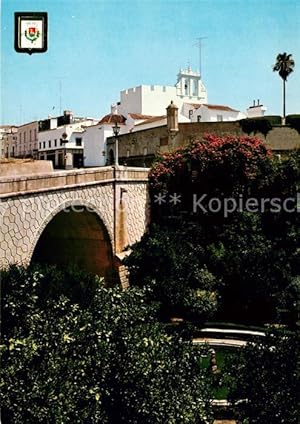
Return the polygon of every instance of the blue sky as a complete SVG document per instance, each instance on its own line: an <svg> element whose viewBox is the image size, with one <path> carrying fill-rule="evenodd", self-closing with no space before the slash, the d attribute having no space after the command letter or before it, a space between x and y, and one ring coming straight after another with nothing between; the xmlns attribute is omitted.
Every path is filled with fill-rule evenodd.
<svg viewBox="0 0 300 424"><path fill-rule="evenodd" d="M278 75L271 70L277 54L283 52L292 53L296 64L294 73L290 76L287 86L287 113L300 113L300 0L122 0L1 0L1 124L18 124L45 118L50 114L59 114L61 81L62 109L71 109L78 116L91 116L99 118L110 110L110 104L119 100L119 92L124 89L142 84L175 85L178 69L189 64L194 68L199 68L198 49L194 46L197 37L205 36L202 52L202 67L203 81L208 91L208 103L228 105L243 111L258 97L268 109L267 114L282 114L282 83ZM13 13L17 11L48 11L49 29L48 53L31 55L16 53L14 47Z"/></svg>

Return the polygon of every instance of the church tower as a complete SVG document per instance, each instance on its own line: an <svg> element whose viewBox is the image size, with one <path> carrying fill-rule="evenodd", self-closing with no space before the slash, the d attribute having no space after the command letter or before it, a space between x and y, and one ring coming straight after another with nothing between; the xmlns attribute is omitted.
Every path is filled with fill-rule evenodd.
<svg viewBox="0 0 300 424"><path fill-rule="evenodd" d="M178 72L176 87L177 91L177 95L185 101L188 102L203 104L207 103L207 92L201 80L200 73L192 71L190 65L189 68L185 70L181 68L179 74Z"/></svg>

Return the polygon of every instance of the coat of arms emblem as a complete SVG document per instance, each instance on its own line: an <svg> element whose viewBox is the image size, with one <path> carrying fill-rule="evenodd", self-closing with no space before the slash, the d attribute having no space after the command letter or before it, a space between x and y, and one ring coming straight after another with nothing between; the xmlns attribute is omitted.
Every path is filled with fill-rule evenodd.
<svg viewBox="0 0 300 424"><path fill-rule="evenodd" d="M39 30L35 27L30 27L26 30L25 31L25 37L32 43L38 39L40 35L40 34Z"/></svg>

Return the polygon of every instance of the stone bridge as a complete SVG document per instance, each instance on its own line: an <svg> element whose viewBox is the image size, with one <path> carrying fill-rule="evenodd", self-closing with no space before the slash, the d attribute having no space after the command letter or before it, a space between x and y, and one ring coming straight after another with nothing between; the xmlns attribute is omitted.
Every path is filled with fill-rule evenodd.
<svg viewBox="0 0 300 424"><path fill-rule="evenodd" d="M12 263L27 264L34 262L64 265L75 264L87 270L110 279L118 270L122 283L126 280L125 269L122 263L126 248L139 240L145 232L149 219L149 204L147 184L148 180L148 168L118 167L107 167L78 170L53 172L45 174L0 178L0 268Z"/></svg>

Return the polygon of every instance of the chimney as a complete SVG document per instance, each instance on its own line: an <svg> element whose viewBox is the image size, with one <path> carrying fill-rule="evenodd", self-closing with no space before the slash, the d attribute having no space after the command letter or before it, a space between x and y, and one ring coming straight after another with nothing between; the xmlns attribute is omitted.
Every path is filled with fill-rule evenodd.
<svg viewBox="0 0 300 424"><path fill-rule="evenodd" d="M178 107L171 101L170 105L166 108L167 114L167 128L169 133L174 133L178 132Z"/></svg>
<svg viewBox="0 0 300 424"><path fill-rule="evenodd" d="M111 107L111 114L118 114L118 108L116 104L112 104Z"/></svg>
<svg viewBox="0 0 300 424"><path fill-rule="evenodd" d="M69 124L73 123L73 112L69 110L64 110L63 114L64 116L64 124Z"/></svg>
<svg viewBox="0 0 300 424"><path fill-rule="evenodd" d="M255 108L255 100L253 100L253 105Z"/></svg>

